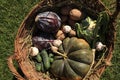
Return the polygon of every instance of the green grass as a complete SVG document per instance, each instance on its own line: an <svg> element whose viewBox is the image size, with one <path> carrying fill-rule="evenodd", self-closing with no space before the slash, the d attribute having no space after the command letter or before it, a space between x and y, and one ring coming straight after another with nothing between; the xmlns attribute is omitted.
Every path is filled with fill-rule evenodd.
<svg viewBox="0 0 120 80"><path fill-rule="evenodd" d="M36 3L40 1L41 0L0 0L0 80L13 80L13 76L9 70L7 64L7 60L8 56L12 55L14 52L14 40L19 26L24 18ZM118 20L119 24L118 26L117 24L117 38L114 52L112 60L113 66L106 69L106 70L103 75L102 74L101 80L119 80L120 78L120 20ZM103 0L106 1L108 0Z"/></svg>

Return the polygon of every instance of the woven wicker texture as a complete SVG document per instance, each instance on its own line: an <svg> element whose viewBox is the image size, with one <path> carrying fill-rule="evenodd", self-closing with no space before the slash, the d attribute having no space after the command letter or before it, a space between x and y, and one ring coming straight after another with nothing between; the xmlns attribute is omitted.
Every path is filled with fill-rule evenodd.
<svg viewBox="0 0 120 80"><path fill-rule="evenodd" d="M65 5L74 4L80 6L82 5L82 9L92 17L96 19L99 12L100 13L102 11L106 11L109 15L110 16L110 20L108 28L108 33L105 35L106 39L105 45L107 46L108 50L105 54L104 57L104 62L100 62L98 65L98 62L94 63L94 65L90 71L85 77L83 80L99 80L106 67L109 66L107 63L110 63L112 57L112 53L114 48L114 41L116 36L116 32L115 29L116 23L115 19L116 19L119 13L120 9L120 1L118 0L116 0L116 7L113 13L110 12L108 8L106 8L104 4L100 1L102 0L44 0L34 6L33 8L25 18L21 24L19 28L18 32L15 39L15 50L13 55L8 58L8 65L11 71L16 77L19 80L52 80L49 77L45 76L43 75L45 74L36 71L33 64L30 60L28 56L28 50L31 46L32 45L27 45L31 43L31 36L28 36L31 34L32 28L33 27L35 23L34 20L36 16L39 12L41 12L49 10L53 10L57 8ZM14 60L18 62L19 66L22 71L24 75L25 76L21 76L17 71L13 64L14 64L13 62ZM97 64L97 68L96 66L95 68L96 65Z"/></svg>

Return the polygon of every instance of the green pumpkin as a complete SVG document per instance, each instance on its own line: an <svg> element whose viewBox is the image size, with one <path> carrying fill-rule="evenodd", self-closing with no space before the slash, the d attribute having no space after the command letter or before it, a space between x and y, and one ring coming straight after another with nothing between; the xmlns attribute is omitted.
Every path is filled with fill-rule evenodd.
<svg viewBox="0 0 120 80"><path fill-rule="evenodd" d="M81 39L79 39L75 37L69 38L69 37L65 39L64 39L62 44L59 48L59 52L67 56L68 57L59 56L55 56L55 59L52 65L51 64L51 69L50 69L54 76L58 77L65 80L80 80L85 77L85 76L88 72L90 68L93 61L93 57L92 50L91 50L89 45L85 40Z"/></svg>

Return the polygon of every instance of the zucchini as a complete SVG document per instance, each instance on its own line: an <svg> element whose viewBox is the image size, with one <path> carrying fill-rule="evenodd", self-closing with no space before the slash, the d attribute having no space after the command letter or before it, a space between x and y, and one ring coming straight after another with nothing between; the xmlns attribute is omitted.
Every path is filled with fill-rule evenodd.
<svg viewBox="0 0 120 80"><path fill-rule="evenodd" d="M42 62L42 59L39 53L35 58L38 62Z"/></svg>
<svg viewBox="0 0 120 80"><path fill-rule="evenodd" d="M41 55L45 69L46 70L48 70L50 67L50 63L47 51L45 49L41 51Z"/></svg>
<svg viewBox="0 0 120 80"><path fill-rule="evenodd" d="M51 53L49 53L49 58L53 58L55 56Z"/></svg>
<svg viewBox="0 0 120 80"><path fill-rule="evenodd" d="M54 58L50 58L49 56L49 60L51 64L54 60Z"/></svg>
<svg viewBox="0 0 120 80"><path fill-rule="evenodd" d="M54 60L54 55L51 53L49 53L49 60L51 64Z"/></svg>
<svg viewBox="0 0 120 80"><path fill-rule="evenodd" d="M41 63L35 63L35 66L36 70L40 72L41 70Z"/></svg>
<svg viewBox="0 0 120 80"><path fill-rule="evenodd" d="M45 72L45 70L43 62L41 62L41 72Z"/></svg>

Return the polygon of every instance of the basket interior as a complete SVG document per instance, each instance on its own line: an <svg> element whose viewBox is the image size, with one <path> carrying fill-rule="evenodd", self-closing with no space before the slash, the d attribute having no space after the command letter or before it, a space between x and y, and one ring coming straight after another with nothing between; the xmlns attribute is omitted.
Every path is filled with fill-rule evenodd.
<svg viewBox="0 0 120 80"><path fill-rule="evenodd" d="M20 67L24 70L22 70L25 75L29 75L27 74L30 72L26 73L26 70L22 68L22 67L26 65L31 67L30 69L34 71L31 71L35 73L31 74L33 73L29 74L32 75L36 74L42 75L37 72L36 73L34 66L35 68L34 62L32 66L31 64L32 62L27 53L28 53L29 48L34 45L31 42L31 37L36 36L39 32L39 34L43 32L39 31L35 24L35 18L37 14L43 12L48 11L52 11L56 13L60 16L61 14L60 15L60 10L62 7L69 6L72 8L76 8L79 9L88 16L91 17L91 18L96 20L98 16L99 12L106 10L105 9L105 7L101 4L97 1L99 0L92 0L88 3L89 2L85 2L88 0L83 0L83 2L81 1L77 1L71 0L69 3L67 0L65 1L64 1L60 3L59 1L55 3L49 4L46 5L46 1L45 3L44 1L34 7L33 9L27 16L21 25L18 31L17 37L15 38L17 38L15 42L17 47L16 46L16 50L18 53L16 54L19 60L19 58L25 59L27 58L26 62L27 61L29 61L25 64L20 64ZM113 42L112 41L110 44L111 39L109 40L105 39L107 40L103 43L108 46L108 49L110 49L111 43L112 43L113 46ZM98 53L96 56L96 62L101 57ZM108 30L108 34L104 35L107 36L113 34L114 36L114 33L109 34L109 32ZM20 43L21 39L24 40L28 39L27 40L26 42L24 41ZM25 67L23 68L27 68L29 67ZM94 3L94 4L91 3L95 2ZM111 30L111 29L112 28L108 29ZM30 37L27 36L31 35L30 36ZM91 4L93 5L90 5ZM31 45L28 45L29 44ZM107 54L106 55L107 57Z"/></svg>

